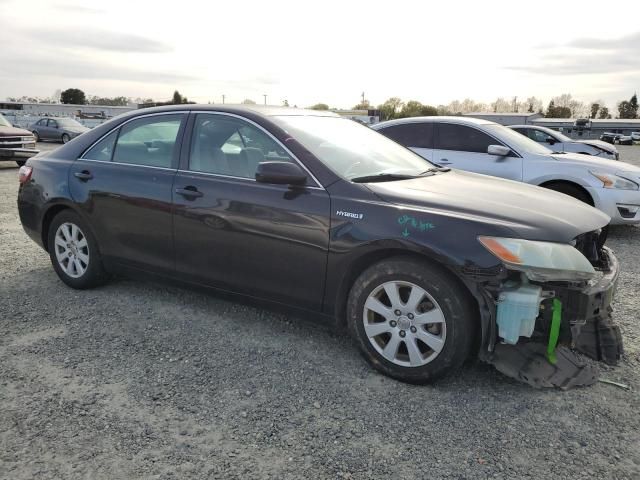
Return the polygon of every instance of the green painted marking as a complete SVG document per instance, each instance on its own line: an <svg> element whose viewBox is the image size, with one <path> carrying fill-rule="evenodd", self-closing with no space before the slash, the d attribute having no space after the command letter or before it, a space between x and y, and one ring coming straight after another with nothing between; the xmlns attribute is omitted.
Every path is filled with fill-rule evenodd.
<svg viewBox="0 0 640 480"><path fill-rule="evenodd" d="M425 222L417 219L411 216L405 214L397 218L399 224L405 227L401 234L406 238L406 237L410 236L410 228L424 232L436 227L430 222Z"/></svg>
<svg viewBox="0 0 640 480"><path fill-rule="evenodd" d="M559 299L555 298L553 301L552 312L553 310L549 339L547 349L547 359L552 364L556 364L557 360L555 351L558 341L561 322L562 304Z"/></svg>

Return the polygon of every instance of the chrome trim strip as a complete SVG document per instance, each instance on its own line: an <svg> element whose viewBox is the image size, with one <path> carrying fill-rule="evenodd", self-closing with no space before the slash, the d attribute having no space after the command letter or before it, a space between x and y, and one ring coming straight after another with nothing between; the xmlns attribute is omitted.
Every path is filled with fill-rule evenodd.
<svg viewBox="0 0 640 480"><path fill-rule="evenodd" d="M178 170L174 168L170 168L148 165L143 165L139 164L118 162L97 160L86 158L81 157L76 160L80 160L92 163L101 163L113 165L119 165L133 167L138 167L149 168L167 171L175 172Z"/></svg>
<svg viewBox="0 0 640 480"><path fill-rule="evenodd" d="M260 125L253 121L243 116L231 113L225 112L201 111L192 111L193 114L222 115L237 118L251 124L269 136L274 142L282 147L299 165L302 168L307 172L316 184L316 188L324 190L324 188L321 184L308 168L281 142L270 132ZM243 177L235 177L239 179Z"/></svg>
<svg viewBox="0 0 640 480"><path fill-rule="evenodd" d="M256 178L241 177L229 175L195 171L178 169L178 173L181 173L197 175L211 176L226 179L242 180L257 183ZM300 185L297 187L309 189L323 190L326 190L322 187L312 186L306 185ZM277 184L272 184L264 183L264 185L270 185L274 186Z"/></svg>

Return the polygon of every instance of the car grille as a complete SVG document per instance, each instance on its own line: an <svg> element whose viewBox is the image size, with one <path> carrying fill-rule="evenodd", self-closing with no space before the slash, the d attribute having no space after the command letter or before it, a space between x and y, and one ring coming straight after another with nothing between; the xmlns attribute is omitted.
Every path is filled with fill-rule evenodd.
<svg viewBox="0 0 640 480"><path fill-rule="evenodd" d="M32 136L9 136L7 137L0 137L0 148L21 148L25 144L34 144L36 139Z"/></svg>
<svg viewBox="0 0 640 480"><path fill-rule="evenodd" d="M600 267L602 263L602 258L601 251L606 241L608 230L608 226L601 229L585 233L578 236L574 239L575 243L575 248L579 250L590 262L594 267Z"/></svg>

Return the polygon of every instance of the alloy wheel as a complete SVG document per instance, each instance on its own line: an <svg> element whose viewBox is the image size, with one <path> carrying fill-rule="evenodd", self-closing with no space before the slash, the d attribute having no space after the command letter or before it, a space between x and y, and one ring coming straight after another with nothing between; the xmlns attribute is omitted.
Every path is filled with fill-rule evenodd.
<svg viewBox="0 0 640 480"><path fill-rule="evenodd" d="M403 367L419 367L427 364L437 357L444 347L446 338L446 320L440 307L433 297L422 288L412 283L404 281L392 281L383 283L372 291L365 302L363 312L364 330L371 344L386 360Z"/></svg>
<svg viewBox="0 0 640 480"><path fill-rule="evenodd" d="M57 230L55 236L55 254L59 265L68 276L74 278L78 278L85 274L90 262L88 242L84 234L78 226L72 223L67 222L60 225Z"/></svg>

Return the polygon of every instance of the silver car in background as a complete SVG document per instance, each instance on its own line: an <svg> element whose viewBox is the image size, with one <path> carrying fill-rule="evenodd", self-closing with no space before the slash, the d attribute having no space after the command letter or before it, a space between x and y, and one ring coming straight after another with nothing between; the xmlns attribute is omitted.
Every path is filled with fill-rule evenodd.
<svg viewBox="0 0 640 480"><path fill-rule="evenodd" d="M609 216L612 224L640 224L640 167L620 161L612 161L602 157L569 153L556 153L507 127L488 121L467 117L441 117L435 116L398 119L375 124L372 128L410 149L427 160L438 165L523 182L561 192L598 208ZM556 212L548 211L548 215L553 216Z"/></svg>
<svg viewBox="0 0 640 480"><path fill-rule="evenodd" d="M573 139L555 130L546 127L529 125L513 125L508 127L528 137L532 140L542 144L554 152L578 153L601 157L615 160L619 160L619 153L615 147L609 143L599 140L594 139L578 140Z"/></svg>
<svg viewBox="0 0 640 480"><path fill-rule="evenodd" d="M36 138L37 141L58 141L65 143L85 132L91 130L74 119L66 117L43 117L28 128Z"/></svg>

